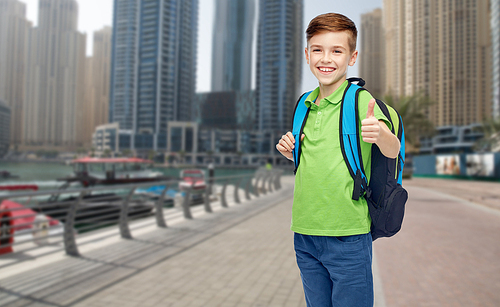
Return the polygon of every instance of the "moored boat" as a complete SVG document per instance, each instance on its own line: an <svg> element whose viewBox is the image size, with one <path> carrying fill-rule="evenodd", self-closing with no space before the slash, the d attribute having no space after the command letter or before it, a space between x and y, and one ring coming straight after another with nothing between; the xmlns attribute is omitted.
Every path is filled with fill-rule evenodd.
<svg viewBox="0 0 500 307"><path fill-rule="evenodd" d="M5 199L0 204L0 254L9 253L13 251L12 244L33 241L38 244L48 244L48 237L62 232L62 224L55 219L49 216L41 214L24 204L7 199ZM0 191L16 192L30 190L37 191L39 186L33 185L1 185ZM29 199L26 203L30 203Z"/></svg>
<svg viewBox="0 0 500 307"><path fill-rule="evenodd" d="M190 193L190 200L191 204L198 204L203 202L203 193L207 186L205 179L205 174L203 170L197 169L187 169L180 172L180 176L179 189L182 194L186 193L188 190Z"/></svg>
<svg viewBox="0 0 500 307"><path fill-rule="evenodd" d="M154 161L137 158L102 158L84 157L86 158L76 159L70 162L73 166L74 176L59 179L57 180L69 182L80 182L84 187L95 185L110 185L131 183L150 182L172 179L163 175L161 172L155 171L151 168Z"/></svg>
<svg viewBox="0 0 500 307"><path fill-rule="evenodd" d="M180 174L181 181L179 183L179 188L182 192L188 189L191 189L195 191L199 190L203 190L206 188L205 175L204 171L199 169L187 169L181 171Z"/></svg>
<svg viewBox="0 0 500 307"><path fill-rule="evenodd" d="M16 179L20 177L16 175L12 175L9 171L3 170L1 170L0 173L0 179Z"/></svg>
<svg viewBox="0 0 500 307"><path fill-rule="evenodd" d="M73 166L73 176L57 179L65 182L59 189L65 189L72 183L76 182L85 187L100 185L114 185L162 181L172 179L171 177L166 177L162 173L152 169L153 161L137 158L100 158L87 157L73 160L69 163ZM84 196L79 204L79 209L76 218L77 221L112 221L118 219L124 200L124 196L111 192L88 194ZM77 197L73 196L60 199L58 193L55 196L43 203L41 207L44 212L55 212L57 220L65 221L66 213L69 204L77 200ZM146 198L142 197L137 197L129 201L128 217L144 216L150 214L154 207L153 203Z"/></svg>

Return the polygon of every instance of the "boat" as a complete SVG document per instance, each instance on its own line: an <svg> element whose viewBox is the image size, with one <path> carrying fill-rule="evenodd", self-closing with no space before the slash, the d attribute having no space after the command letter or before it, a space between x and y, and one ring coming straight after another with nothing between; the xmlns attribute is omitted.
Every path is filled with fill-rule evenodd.
<svg viewBox="0 0 500 307"><path fill-rule="evenodd" d="M29 184L21 184L19 185L1 185L0 187L0 191L11 191L9 192L18 191L29 190L36 191L38 190L38 186L37 185Z"/></svg>
<svg viewBox="0 0 500 307"><path fill-rule="evenodd" d="M153 161L137 158L102 158L86 157L73 160L69 163L73 166L74 175L66 178L57 179L60 181L64 181L68 183L79 182L85 187L96 185L111 185L132 183L152 182L173 179L170 177L166 177L160 172L152 170Z"/></svg>
<svg viewBox="0 0 500 307"><path fill-rule="evenodd" d="M85 187L100 185L113 185L150 182L170 180L174 178L165 176L160 172L152 170L153 161L137 158L102 158L86 157L73 160L69 164L73 166L74 175L64 178L57 179L65 182L59 189L61 190L65 189L73 183L78 183ZM78 213L75 217L76 221L109 221L118 220L123 202L123 197L112 192L103 192L98 194L88 194L83 197L78 209ZM59 199L59 194L55 194L48 201L41 203L39 210L48 214L52 212L52 216L64 222L69 203L76 201L77 197L73 196ZM154 203L148 197L134 197L129 203L129 217L142 216L150 214L154 207Z"/></svg>
<svg viewBox="0 0 500 307"><path fill-rule="evenodd" d="M81 202L79 203L75 217L75 222L88 224L106 222L115 222L119 219L124 201L124 197L114 193L105 192L101 193L90 194L83 196ZM56 199L51 199L45 202L40 202L39 206L32 209L50 216L62 222L66 222L67 214L69 208L72 203L78 200L78 196L70 196L60 200ZM128 202L128 218L151 215L155 204L144 197L136 197Z"/></svg>
<svg viewBox="0 0 500 307"><path fill-rule="evenodd" d="M187 169L180 172L180 177L181 181L179 183L179 188L181 191L185 191L190 188L193 192L194 191L206 190L205 174L203 170L197 169Z"/></svg>
<svg viewBox="0 0 500 307"><path fill-rule="evenodd" d="M19 243L33 241L37 244L48 244L48 238L53 235L62 233L63 226L61 222L49 216L41 214L26 206L18 202L7 199L0 202L0 254L11 253L13 250L12 243ZM39 190L37 185L1 185L0 191L7 191L12 192L30 190L35 191ZM30 199L25 203L30 203Z"/></svg>
<svg viewBox="0 0 500 307"><path fill-rule="evenodd" d="M16 179L20 177L16 175L12 175L9 171L3 170L1 171L0 172L0 179Z"/></svg>
<svg viewBox="0 0 500 307"><path fill-rule="evenodd" d="M205 174L203 170L197 169L188 169L180 171L179 191L183 194L189 190L190 192L191 204L196 204L203 203L203 192L205 192L207 185L205 179Z"/></svg>
<svg viewBox="0 0 500 307"><path fill-rule="evenodd" d="M146 197L151 201L156 202L159 200L162 194L165 189L165 185L156 185L158 186L154 186L147 188L141 188L136 190L135 193L136 194L144 195ZM170 208L170 207L174 207L174 199L177 193L177 191L173 189L168 189L165 193L163 200L163 207Z"/></svg>

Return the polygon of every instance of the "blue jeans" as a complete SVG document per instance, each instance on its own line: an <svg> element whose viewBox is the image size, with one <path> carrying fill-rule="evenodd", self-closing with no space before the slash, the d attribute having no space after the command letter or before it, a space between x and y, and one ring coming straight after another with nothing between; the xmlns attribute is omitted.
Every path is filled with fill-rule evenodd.
<svg viewBox="0 0 500 307"><path fill-rule="evenodd" d="M374 302L373 293L372 260L372 239L370 233L366 234L342 237L312 236L295 233L294 241L297 263L300 270L306 301L308 307L326 307L330 306L341 307L372 307Z"/></svg>

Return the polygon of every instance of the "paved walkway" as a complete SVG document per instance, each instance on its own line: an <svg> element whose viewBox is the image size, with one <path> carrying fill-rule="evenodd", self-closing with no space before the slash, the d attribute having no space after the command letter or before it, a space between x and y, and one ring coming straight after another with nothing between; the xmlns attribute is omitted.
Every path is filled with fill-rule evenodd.
<svg viewBox="0 0 500 307"><path fill-rule="evenodd" d="M458 195L466 199L481 199L476 193L488 192L490 196L500 197L500 183L495 183L436 179L428 180L420 178L403 182L411 197L406 208L405 220L401 232L392 238L376 240L374 244L385 296L385 302L388 307L411 306L419 307L424 306L500 306L500 210L492 209L489 200L476 204L449 194Z"/></svg>
<svg viewBox="0 0 500 307"><path fill-rule="evenodd" d="M290 210L290 202L288 197L263 208L251 216L200 243L193 246L188 250L141 272L75 305L76 306L212 306L304 306L300 277L294 261L294 252L291 244L293 237L289 230Z"/></svg>
<svg viewBox="0 0 500 307"><path fill-rule="evenodd" d="M292 234L289 229L293 183L291 177L284 177L283 189L239 205L231 204L229 209L219 209L213 214L196 215L194 220L170 224L168 228L151 231L133 232L134 240L122 240L94 250L82 251L81 258L63 257L54 263L3 278L0 270L0 306L249 306L305 306L299 274L294 258ZM402 231L392 238L378 240L374 243L376 307L425 306L500 306L500 243L498 235L500 231L500 211L487 204L477 204L443 193L443 187L450 186L450 181L434 181L431 189L419 180L404 181L410 195ZM485 183L458 181L451 184L462 196L485 189Z"/></svg>
<svg viewBox="0 0 500 307"><path fill-rule="evenodd" d="M134 240L123 240L105 247L82 253L82 257L76 258L64 256L57 262L17 274L10 273L10 278L0 278L0 306L159 306L305 306L299 273L295 263L293 247L293 234L289 229L293 183L292 178L283 178L283 189L260 197L239 205L230 202L230 209L219 209L213 214L194 214L194 219L171 225L166 229L156 228L152 231L140 234L132 232Z"/></svg>
<svg viewBox="0 0 500 307"><path fill-rule="evenodd" d="M405 185L423 187L443 193L461 198L469 201L500 210L500 182L479 181L465 180L453 180L433 178L420 178L416 177L404 182Z"/></svg>

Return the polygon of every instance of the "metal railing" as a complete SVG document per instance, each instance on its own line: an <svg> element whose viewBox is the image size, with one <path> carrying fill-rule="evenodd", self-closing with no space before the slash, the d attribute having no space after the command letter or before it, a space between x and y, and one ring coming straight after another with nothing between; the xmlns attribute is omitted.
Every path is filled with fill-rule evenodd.
<svg viewBox="0 0 500 307"><path fill-rule="evenodd" d="M252 174L207 178L205 187L200 188L193 186L178 190L180 180L176 180L79 188L71 188L43 191L15 193L0 196L0 254L28 252L41 247L63 245L66 253L72 256L80 256L76 238L77 234L94 231L105 227L109 228L118 227L120 236L126 239L133 239L130 227L130 222L154 216L156 227L167 228L166 208L180 208L185 219L194 219L191 210L193 204L203 204L204 212L213 213L212 203L220 196L220 206L228 209L227 186L234 186L233 200L236 204L241 203L240 193L243 189L245 199L250 200L252 195L256 197L280 189L282 170L259 170ZM214 190L220 191L214 194Z"/></svg>

